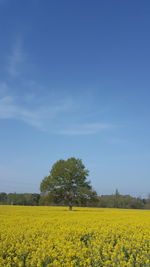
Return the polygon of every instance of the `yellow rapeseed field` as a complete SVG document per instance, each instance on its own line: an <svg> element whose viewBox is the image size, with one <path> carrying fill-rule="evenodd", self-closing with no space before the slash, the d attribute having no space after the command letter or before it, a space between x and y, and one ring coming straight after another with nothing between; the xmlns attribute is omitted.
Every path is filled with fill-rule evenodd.
<svg viewBox="0 0 150 267"><path fill-rule="evenodd" d="M150 211L142 210L125 210L109 209L87 208L74 208L71 213L64 207L34 207L12 206L0 206L0 267L9 266L47 267L64 266L68 267L75 266L79 267L86 266L113 266L117 267L132 266L150 266Z"/></svg>

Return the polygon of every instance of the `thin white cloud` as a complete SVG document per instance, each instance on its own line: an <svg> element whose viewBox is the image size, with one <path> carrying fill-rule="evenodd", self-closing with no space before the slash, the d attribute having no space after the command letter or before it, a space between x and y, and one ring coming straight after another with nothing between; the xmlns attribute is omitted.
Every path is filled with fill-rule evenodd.
<svg viewBox="0 0 150 267"><path fill-rule="evenodd" d="M22 121L28 124L38 128L41 130L48 128L48 126L52 121L55 118L59 116L64 112L68 111L71 107L71 106L68 100L61 101L58 105L58 103L54 103L50 105L42 105L38 107L31 108L26 105L22 106L21 105L17 103L17 98L10 96L12 95L7 95L7 96L0 98L0 119L14 119ZM49 123L48 125L46 124Z"/></svg>
<svg viewBox="0 0 150 267"><path fill-rule="evenodd" d="M111 130L114 125L107 123L102 123L98 122L94 123L90 123L76 124L71 122L71 115L68 120L67 116L74 110L75 106L73 102L72 102L70 98L59 101L50 101L50 104L33 105L33 107L28 105L28 101L21 106L22 98L16 97L9 95L0 98L0 119L13 119L18 120L24 122L29 125L31 125L43 131L43 130L52 133L60 134L65 135L87 135L94 134L98 133L102 131ZM27 97L22 97L25 99L31 98L28 93ZM36 99L36 96L32 95L32 98ZM65 127L65 125L70 125L69 127Z"/></svg>
<svg viewBox="0 0 150 267"><path fill-rule="evenodd" d="M15 43L13 47L12 46L12 51L10 56L8 57L8 61L7 70L10 75L14 77L15 75L15 77L19 75L20 75L21 64L23 64L25 60L26 57L24 52L23 51L22 47L21 40L18 38Z"/></svg>
<svg viewBox="0 0 150 267"><path fill-rule="evenodd" d="M95 134L105 130L109 130L112 128L112 124L97 122L93 124L93 117L96 117L91 111L89 103L91 96L86 95L88 105L82 103L85 96L80 94L80 98L78 97L68 97L68 95L63 93L63 95L59 89L59 93L56 92L55 89L51 90L42 86L38 83L33 80L24 79L21 70L22 64L26 70L27 66L25 61L26 57L22 47L22 41L18 38L13 46L12 53L9 57L7 63L7 74L14 78L16 78L3 82L0 81L0 119L14 119L35 127L42 131L46 131L50 133L55 133L65 135L82 135ZM81 121L89 121L89 123L85 123L81 124L77 123ZM9 86L10 80L11 80L11 85Z"/></svg>
<svg viewBox="0 0 150 267"><path fill-rule="evenodd" d="M60 134L69 135L87 135L99 133L100 131L109 130L113 128L112 124L104 123L96 122L98 123L91 123L79 125L73 126L70 130L70 128L66 130L60 131Z"/></svg>
<svg viewBox="0 0 150 267"><path fill-rule="evenodd" d="M8 86L6 82L0 82L0 97L2 97L6 95L8 91Z"/></svg>

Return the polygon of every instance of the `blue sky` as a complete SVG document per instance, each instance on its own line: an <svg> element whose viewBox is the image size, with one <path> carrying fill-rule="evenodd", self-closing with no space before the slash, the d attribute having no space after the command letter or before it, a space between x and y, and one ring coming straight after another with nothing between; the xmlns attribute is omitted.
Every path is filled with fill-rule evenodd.
<svg viewBox="0 0 150 267"><path fill-rule="evenodd" d="M149 100L150 96L150 1L113 1L85 0L67 1L29 0L25 1L13 0L0 0L0 135L0 191L11 192L39 192L40 181L47 175L53 164L60 159L66 159L73 156L82 159L85 165L90 171L90 180L95 190L100 194L112 194L117 187L120 193L138 196L146 196L150 191L150 126L149 122L150 112Z"/></svg>

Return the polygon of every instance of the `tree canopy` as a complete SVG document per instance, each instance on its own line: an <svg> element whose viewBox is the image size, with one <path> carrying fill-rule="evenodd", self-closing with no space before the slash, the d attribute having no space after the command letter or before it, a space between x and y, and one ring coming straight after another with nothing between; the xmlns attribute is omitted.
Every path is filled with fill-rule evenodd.
<svg viewBox="0 0 150 267"><path fill-rule="evenodd" d="M85 167L81 159L77 159L72 157L66 160L60 160L55 163L50 171L49 175L44 178L41 183L40 187L41 193L47 195L51 198L53 198L55 203L61 203L65 204L69 206L69 210L72 210L72 206L76 204L83 204L90 200L96 199L97 195L95 191L93 191L89 181L87 179L89 172Z"/></svg>

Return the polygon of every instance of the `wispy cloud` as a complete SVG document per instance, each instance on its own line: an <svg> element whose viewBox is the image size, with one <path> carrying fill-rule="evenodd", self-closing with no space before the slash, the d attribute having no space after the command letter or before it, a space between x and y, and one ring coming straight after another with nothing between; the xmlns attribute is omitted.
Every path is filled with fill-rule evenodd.
<svg viewBox="0 0 150 267"><path fill-rule="evenodd" d="M60 134L69 135L86 135L99 133L100 131L109 130L113 128L112 124L104 123L96 122L98 123L91 123L78 125L74 125L74 126L66 130L60 131Z"/></svg>
<svg viewBox="0 0 150 267"><path fill-rule="evenodd" d="M108 123L92 122L79 124L73 123L72 117L68 116L75 110L76 106L70 98L65 98L58 101L49 99L49 104L43 104L43 100L40 106L36 95L31 94L31 96L28 94L22 98L26 101L21 106L22 99L19 97L12 96L11 94L0 98L0 119L13 119L21 121L27 124L35 127L40 130L63 135L87 135L94 134L98 133L102 131L107 131L112 129L113 125ZM33 105L33 108L30 104L30 101L33 102L35 101L35 98L39 105ZM78 118L78 112L77 115Z"/></svg>
<svg viewBox="0 0 150 267"><path fill-rule="evenodd" d="M37 117L37 115L35 111L27 110L27 109L22 107L15 103L15 98L9 95L0 99L0 119L16 119L24 121L28 123L29 124L36 126L40 126L40 123Z"/></svg>
<svg viewBox="0 0 150 267"><path fill-rule="evenodd" d="M22 48L22 44L21 39L18 38L14 44L12 48L12 50L10 56L8 57L8 61L7 70L10 75L14 77L15 75L15 77L19 75L20 73L21 65L25 60L26 57L24 52Z"/></svg>
<svg viewBox="0 0 150 267"><path fill-rule="evenodd" d="M20 121L37 128L40 130L50 133L65 135L86 135L95 134L104 131L112 130L112 125L108 123L97 122L95 118L96 117L95 110L90 109L91 93L86 95L86 104L85 101L85 94L76 96L75 95L69 96L59 89L58 91L43 87L40 83L33 80L23 78L24 76L21 70L23 65L26 70L28 64L26 54L23 50L22 41L18 38L12 48L12 52L7 61L7 76L12 78L5 81L0 81L0 119L14 119Z"/></svg>
<svg viewBox="0 0 150 267"><path fill-rule="evenodd" d="M28 124L38 128L41 130L46 130L46 129L47 122L51 123L54 118L55 118L64 112L68 111L70 107L68 100L61 101L61 103L54 103L50 105L42 105L38 107L31 108L26 105L22 106L21 105L17 103L18 99L10 95L7 95L7 96L0 98L0 119L14 119L22 121Z"/></svg>
<svg viewBox="0 0 150 267"><path fill-rule="evenodd" d="M8 86L6 82L1 82L0 80L0 97L2 97L6 95L8 91Z"/></svg>

